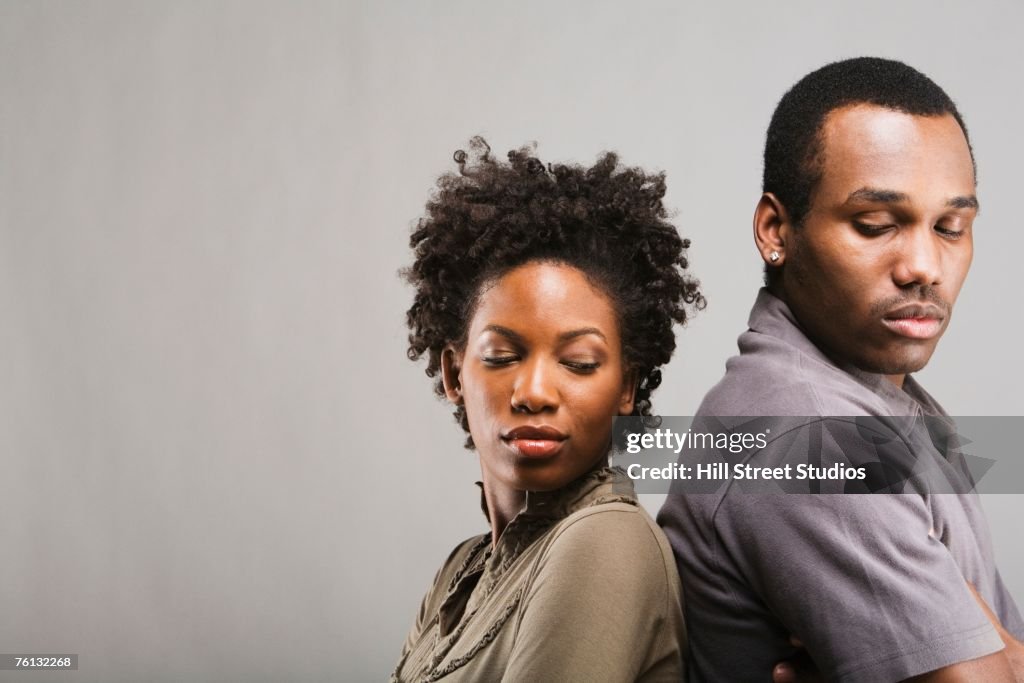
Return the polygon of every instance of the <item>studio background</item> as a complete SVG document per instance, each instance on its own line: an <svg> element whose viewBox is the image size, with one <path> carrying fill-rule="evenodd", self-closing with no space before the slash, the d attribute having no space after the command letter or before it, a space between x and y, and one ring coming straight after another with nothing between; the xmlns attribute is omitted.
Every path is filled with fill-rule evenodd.
<svg viewBox="0 0 1024 683"><path fill-rule="evenodd" d="M710 303L685 329L653 404L663 414L691 415L732 354L761 278L749 226L759 193L763 136L776 101L800 76L829 61L866 54L902 59L933 77L958 102L973 138L983 210L976 224L975 260L951 325L921 381L955 415L1024 415L1020 265L1024 235L1018 223L1024 111L1022 5L1015 3L858 2L820 8L819 3L521 2L507 6L469 2L4 2L0 14L0 653L79 653L78 673L0 674L0 680L69 681L366 681L386 679L433 572L457 542L486 528L473 483L480 473L447 406L436 399L422 365L407 361L404 316L412 295L396 274L410 259L407 239L439 172L455 169L451 153L483 133L497 154L535 139L542 160L592 163L603 149L618 150L624 162L667 171L670 206ZM1024 495L986 497L1000 568L1018 603L1024 601L1024 552L1017 541Z"/></svg>

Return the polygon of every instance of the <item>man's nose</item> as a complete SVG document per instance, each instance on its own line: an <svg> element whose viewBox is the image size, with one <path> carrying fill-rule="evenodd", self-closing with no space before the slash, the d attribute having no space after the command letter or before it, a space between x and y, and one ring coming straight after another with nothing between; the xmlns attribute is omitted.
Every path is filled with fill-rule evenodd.
<svg viewBox="0 0 1024 683"><path fill-rule="evenodd" d="M898 245L893 275L895 283L899 286L923 285L928 286L939 284L942 278L943 256L939 237L930 225L916 225L904 232Z"/></svg>
<svg viewBox="0 0 1024 683"><path fill-rule="evenodd" d="M513 410L533 413L554 409L558 404L558 395L556 373L557 369L543 359L535 356L522 364L515 380L511 402Z"/></svg>

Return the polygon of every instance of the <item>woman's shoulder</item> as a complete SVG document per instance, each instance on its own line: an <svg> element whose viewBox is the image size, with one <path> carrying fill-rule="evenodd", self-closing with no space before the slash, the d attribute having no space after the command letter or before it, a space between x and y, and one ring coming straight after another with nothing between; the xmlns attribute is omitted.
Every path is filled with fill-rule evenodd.
<svg viewBox="0 0 1024 683"><path fill-rule="evenodd" d="M555 533L560 536L576 534L598 534L604 537L612 536L617 539L621 535L646 544L664 537L664 533L643 507L637 503L626 501L615 501L594 504L575 511L561 520L556 526Z"/></svg>
<svg viewBox="0 0 1024 683"><path fill-rule="evenodd" d="M611 678L627 680L680 680L686 639L682 610L682 592L673 554L666 537L645 509L634 502L618 501L591 505L575 511L553 526L534 562L524 600L523 617L516 638L528 637L531 632L526 620L531 613L546 626L550 620L571 625L565 631L570 639L586 632L585 642L566 643L565 647L579 654L572 665L581 666L579 657L612 669L628 661L631 674Z"/></svg>
<svg viewBox="0 0 1024 683"><path fill-rule="evenodd" d="M642 506L629 502L610 502L592 505L576 511L559 522L553 530L544 553L549 560L578 563L599 559L598 565L617 571L624 567L649 579L673 584L678 579L673 552L665 534Z"/></svg>

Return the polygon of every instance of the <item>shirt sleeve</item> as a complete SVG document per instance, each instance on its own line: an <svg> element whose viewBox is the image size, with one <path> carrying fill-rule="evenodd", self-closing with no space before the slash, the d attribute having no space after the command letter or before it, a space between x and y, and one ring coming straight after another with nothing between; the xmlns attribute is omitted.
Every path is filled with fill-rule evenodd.
<svg viewBox="0 0 1024 683"><path fill-rule="evenodd" d="M1003 647L998 635L972 597L958 566L946 547L932 533L932 517L926 496L919 494L748 494L734 487L723 498L713 519L720 561L737 571L788 632L801 640L827 679L844 682L895 681L996 652ZM833 434L844 426L829 425Z"/></svg>
<svg viewBox="0 0 1024 683"><path fill-rule="evenodd" d="M662 680L677 682L682 678L682 645L684 641L678 577L661 533L639 508L603 505L604 510L586 511L559 532L544 553L527 588L508 667L502 680L545 682Z"/></svg>

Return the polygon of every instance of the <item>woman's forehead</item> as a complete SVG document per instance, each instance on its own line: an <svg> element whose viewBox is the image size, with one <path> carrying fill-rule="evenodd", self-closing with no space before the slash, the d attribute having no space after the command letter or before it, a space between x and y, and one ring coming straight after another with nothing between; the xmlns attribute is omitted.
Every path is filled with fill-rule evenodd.
<svg viewBox="0 0 1024 683"><path fill-rule="evenodd" d="M473 318L470 322L470 335L480 335L489 325L514 330L520 334L542 326L547 333L557 330L558 335L585 328L593 328L600 331L605 337L616 333L616 314L612 300L601 290L593 285L581 270L573 266L561 263L537 262L519 266L502 275L481 292Z"/></svg>

